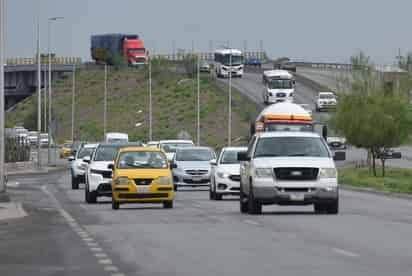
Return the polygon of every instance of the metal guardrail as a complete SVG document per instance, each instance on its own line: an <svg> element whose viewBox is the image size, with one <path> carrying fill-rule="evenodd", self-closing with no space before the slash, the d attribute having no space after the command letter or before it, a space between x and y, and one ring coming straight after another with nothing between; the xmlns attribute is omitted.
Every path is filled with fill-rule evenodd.
<svg viewBox="0 0 412 276"><path fill-rule="evenodd" d="M193 55L199 55L201 60L213 60L214 58L214 52L202 52L198 53L184 52L186 53L166 54L157 54L151 55L152 59L164 59L172 61L179 61L184 60L184 59ZM267 60L267 57L266 52L258 51L252 51L248 52L243 52L245 59L252 58L257 58L263 60Z"/></svg>
<svg viewBox="0 0 412 276"><path fill-rule="evenodd" d="M64 65L82 64L81 58L77 57L53 57L51 59L51 64ZM17 57L19 58L10 58L6 59L6 65L32 65L37 64L37 59L35 58L23 58ZM44 64L48 63L48 57L42 57L41 59L41 63Z"/></svg>
<svg viewBox="0 0 412 276"><path fill-rule="evenodd" d="M293 64L298 67L306 67L320 69L329 69L348 70L352 70L354 69L352 64L338 63L327 63L309 62L290 62Z"/></svg>

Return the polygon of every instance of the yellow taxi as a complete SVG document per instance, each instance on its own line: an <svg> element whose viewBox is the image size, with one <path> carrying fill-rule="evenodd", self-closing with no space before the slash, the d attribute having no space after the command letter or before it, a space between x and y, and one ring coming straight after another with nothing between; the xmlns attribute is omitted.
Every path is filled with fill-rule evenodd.
<svg viewBox="0 0 412 276"><path fill-rule="evenodd" d="M143 147L126 147L119 150L116 156L114 164L108 166L113 170L112 179L112 209L119 209L119 204L130 203L162 203L164 208L173 208L174 191L173 190L173 180L170 166L167 160L165 153L159 148Z"/></svg>
<svg viewBox="0 0 412 276"><path fill-rule="evenodd" d="M71 140L66 140L64 143L64 144L60 151L60 158L67 158L72 155L72 144L73 144Z"/></svg>

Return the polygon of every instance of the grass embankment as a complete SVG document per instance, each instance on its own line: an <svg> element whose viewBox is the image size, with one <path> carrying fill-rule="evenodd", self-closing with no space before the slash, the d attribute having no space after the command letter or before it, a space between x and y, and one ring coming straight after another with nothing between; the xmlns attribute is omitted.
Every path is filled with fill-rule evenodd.
<svg viewBox="0 0 412 276"><path fill-rule="evenodd" d="M193 90L193 82L174 65L165 63L152 66L153 89L152 93L153 109L153 140L175 139L181 131L187 131L195 141L196 123L196 94ZM127 132L132 140L148 141L148 69L122 68L118 69L111 67L108 74L107 131ZM103 126L104 72L101 68L84 69L77 72L76 79L75 137L77 140L100 141L103 137ZM227 90L225 86L208 75L203 75L200 82L201 96L201 144L218 147L227 144L227 111L228 101ZM53 88L53 99L54 113L57 118L57 138L59 143L71 137L71 92L72 78L71 74L67 74L64 79L56 81ZM232 135L233 139L248 136L250 121L255 119L257 115L257 107L241 94L233 91L233 116ZM17 105L15 109L7 114L7 125L24 124L27 128L36 129L36 94ZM140 127L134 127L139 122L144 124Z"/></svg>
<svg viewBox="0 0 412 276"><path fill-rule="evenodd" d="M370 173L368 168L346 168L342 169L339 169L339 184L345 184L357 187L372 188L376 190L381 191L399 193L407 193L412 194L412 169L386 168L386 177L375 177Z"/></svg>

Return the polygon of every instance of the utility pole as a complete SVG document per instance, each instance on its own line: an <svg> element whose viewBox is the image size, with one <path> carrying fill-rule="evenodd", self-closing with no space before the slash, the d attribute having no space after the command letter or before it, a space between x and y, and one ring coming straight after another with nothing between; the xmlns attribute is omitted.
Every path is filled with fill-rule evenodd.
<svg viewBox="0 0 412 276"><path fill-rule="evenodd" d="M44 85L43 94L44 101L43 102L43 128L44 126L43 132L46 133L47 131L47 93L46 86L49 81L50 83L50 80L47 81L47 73L44 69L43 72L43 81ZM49 137L50 139L50 136Z"/></svg>
<svg viewBox="0 0 412 276"><path fill-rule="evenodd" d="M52 122L52 77L51 56L51 22L59 20L64 18L62 17L50 17L52 18L48 18L48 100L49 98L48 105L48 113L49 111L48 120L48 135L49 139L48 148L48 163L50 166L52 158L51 153L51 147L52 137L54 140L54 144L56 149L56 138L57 136L55 132L53 138L52 131L52 126L51 128ZM45 117L46 119L46 114Z"/></svg>
<svg viewBox="0 0 412 276"><path fill-rule="evenodd" d="M232 50L230 50L229 63L230 64L229 71L229 90L228 109L228 146L231 146L232 128Z"/></svg>
<svg viewBox="0 0 412 276"><path fill-rule="evenodd" d="M4 42L4 34L5 28L4 24L5 22L4 18L5 14L4 8L5 10L4 0L0 0L0 193L4 193L6 191L5 174L5 165L4 167L5 159L5 133L4 129L5 123L5 116L4 89L4 47L5 43Z"/></svg>
<svg viewBox="0 0 412 276"><path fill-rule="evenodd" d="M198 53L197 58L197 146L200 146L200 53Z"/></svg>
<svg viewBox="0 0 412 276"><path fill-rule="evenodd" d="M153 139L152 121L152 74L151 58L149 55L149 141L152 141Z"/></svg>
<svg viewBox="0 0 412 276"><path fill-rule="evenodd" d="M103 120L103 127L104 137L105 137L107 129L107 65L105 62L104 67L104 103Z"/></svg>
<svg viewBox="0 0 412 276"><path fill-rule="evenodd" d="M73 64L72 79L72 106L71 123L71 139L73 143L74 141L74 133L75 109L75 82L76 66L77 65Z"/></svg>
<svg viewBox="0 0 412 276"><path fill-rule="evenodd" d="M41 146L40 141L41 125L42 127L41 120L41 65L40 44L40 16L38 16L37 25L37 82L38 106L37 110L38 112L37 116L38 124L38 133L37 154L37 165L40 169L41 165Z"/></svg>

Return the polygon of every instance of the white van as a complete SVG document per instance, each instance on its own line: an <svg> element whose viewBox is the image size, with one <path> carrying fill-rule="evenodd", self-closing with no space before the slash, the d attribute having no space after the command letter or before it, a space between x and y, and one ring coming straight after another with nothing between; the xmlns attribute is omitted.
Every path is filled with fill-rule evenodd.
<svg viewBox="0 0 412 276"><path fill-rule="evenodd" d="M285 70L269 70L263 72L262 78L264 86L263 93L263 100L265 104L271 104L279 102L293 102L294 98L295 88L295 82L294 78L292 74Z"/></svg>
<svg viewBox="0 0 412 276"><path fill-rule="evenodd" d="M105 134L105 143L127 143L129 142L129 138L127 133L120 133L114 132L110 132Z"/></svg>

